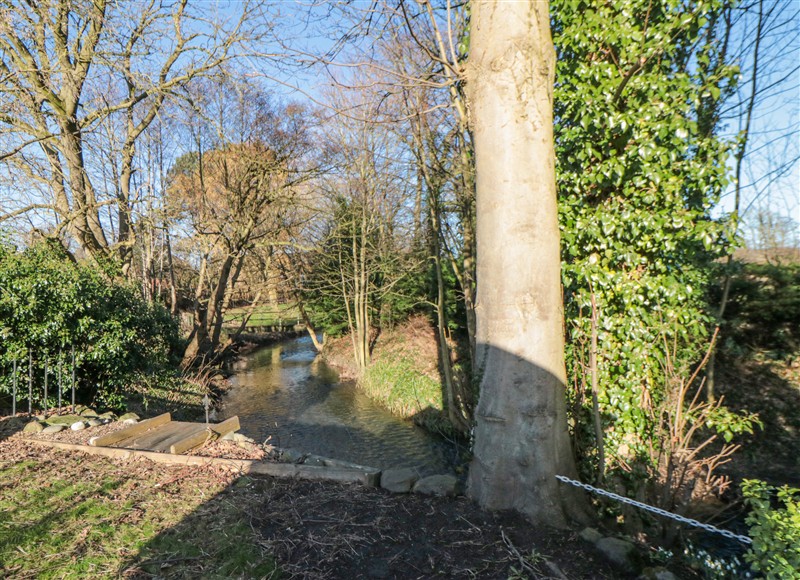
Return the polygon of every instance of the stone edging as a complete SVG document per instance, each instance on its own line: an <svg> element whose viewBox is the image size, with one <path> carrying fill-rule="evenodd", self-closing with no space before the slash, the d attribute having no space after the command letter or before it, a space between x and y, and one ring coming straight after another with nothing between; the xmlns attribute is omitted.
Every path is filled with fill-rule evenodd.
<svg viewBox="0 0 800 580"><path fill-rule="evenodd" d="M259 474L280 477L353 483L357 483L370 487L379 487L382 471L368 468L358 469L342 467L311 466L288 463L272 463L253 460L231 459L186 455L177 455L166 453L108 447L97 447L46 440L26 439L26 442L53 448L120 459L130 459L136 457L143 457L157 463L176 465L210 465L226 467L247 474Z"/></svg>

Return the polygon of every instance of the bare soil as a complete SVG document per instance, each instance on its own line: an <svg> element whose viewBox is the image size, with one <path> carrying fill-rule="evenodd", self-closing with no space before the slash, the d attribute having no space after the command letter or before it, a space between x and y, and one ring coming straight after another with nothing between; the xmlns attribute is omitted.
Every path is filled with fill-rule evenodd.
<svg viewBox="0 0 800 580"><path fill-rule="evenodd" d="M184 557L179 553L162 554L164 543L173 546L178 538L195 537L199 530L215 528L215 514L234 508L252 534L241 541L253 543L251 552L270 555L284 578L625 578L574 531L535 527L517 514L482 510L465 497L441 498L413 495L393 495L385 490L329 483L244 476L201 467L177 468L153 464L145 460L121 461L33 446L19 430L21 422L0 419L0 462L7 467L36 459L38 481L64 478L103 481L105 474L129 481L138 489L146 489L134 482L155 482L159 496L167 491L173 500L183 493L192 493L191 511L142 547L120 546L110 547L128 556L114 574L128 578L185 578L203 576L220 564L218 552ZM117 426L113 424L77 432L64 432L46 437L79 443ZM249 451L233 443L220 441L205 447L205 454L239 457ZM158 502L138 501L136 518L147 518L149 509L158 510ZM223 491L210 494L197 506L196 490L205 487L212 491L221 486ZM14 485L31 485L35 483L18 481ZM243 572L236 577L255 577Z"/></svg>
<svg viewBox="0 0 800 580"><path fill-rule="evenodd" d="M763 424L755 433L742 438L742 448L733 456L732 461L720 469L738 484L743 479L762 479L775 486L788 485L800 488L800 398L800 354L784 359L772 359L759 354L735 359L723 359L719 392L724 397L726 405L738 412L757 412Z"/></svg>
<svg viewBox="0 0 800 580"><path fill-rule="evenodd" d="M291 480L273 480L262 488L262 499L251 516L251 521L278 561L284 573L291 578L558 578L622 578L586 543L573 532L531 526L523 517L511 512L486 512L464 497L452 499L411 495L399 496L377 489Z"/></svg>

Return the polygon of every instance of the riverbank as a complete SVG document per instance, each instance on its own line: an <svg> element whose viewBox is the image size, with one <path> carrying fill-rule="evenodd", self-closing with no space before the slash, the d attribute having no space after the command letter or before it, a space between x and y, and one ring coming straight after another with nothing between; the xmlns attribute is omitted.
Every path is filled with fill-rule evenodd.
<svg viewBox="0 0 800 580"><path fill-rule="evenodd" d="M565 577L570 578L626 578L608 565L597 551L574 532L535 528L516 514L483 512L467 499L393 495L385 491L357 486L240 475L229 470L207 467L170 467L143 460L122 461L38 448L16 435L0 441L0 576L12 578L186 578L190 577L227 578L429 578L433 576L495 578Z"/></svg>
<svg viewBox="0 0 800 580"><path fill-rule="evenodd" d="M391 329L383 330L374 340L371 363L363 372L355 366L352 342L349 336L327 340L323 352L323 357L327 364L336 369L343 379L354 380L365 393L397 416L411 420L416 424L436 433L452 435L453 430L443 412L443 397L435 329L425 316L417 315Z"/></svg>

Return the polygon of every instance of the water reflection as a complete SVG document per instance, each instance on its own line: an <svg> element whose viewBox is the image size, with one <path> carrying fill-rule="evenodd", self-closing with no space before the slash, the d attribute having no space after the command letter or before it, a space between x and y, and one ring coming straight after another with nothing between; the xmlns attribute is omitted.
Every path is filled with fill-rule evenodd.
<svg viewBox="0 0 800 580"><path fill-rule="evenodd" d="M225 398L221 419L239 415L243 433L261 442L271 437L270 442L277 446L381 468L396 467L419 467L423 473L440 473L450 470L452 451L448 445L418 427L395 417L363 395L351 382L339 383L337 374L317 357L309 337L304 337L260 350L234 363L233 387Z"/></svg>

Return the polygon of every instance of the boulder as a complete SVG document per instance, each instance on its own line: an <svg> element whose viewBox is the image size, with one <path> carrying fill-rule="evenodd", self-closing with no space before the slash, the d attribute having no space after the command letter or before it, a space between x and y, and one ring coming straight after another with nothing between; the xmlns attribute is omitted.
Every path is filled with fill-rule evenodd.
<svg viewBox="0 0 800 580"><path fill-rule="evenodd" d="M458 482L454 476L448 475L434 475L420 479L414 485L412 492L425 495L446 496L455 496Z"/></svg>
<svg viewBox="0 0 800 580"><path fill-rule="evenodd" d="M98 415L96 411L90 408L86 408L81 411L80 411L79 415L83 417L88 418L98 417Z"/></svg>
<svg viewBox="0 0 800 580"><path fill-rule="evenodd" d="M45 427L43 423L39 421L32 421L27 424L23 429L23 433L37 433L43 431Z"/></svg>
<svg viewBox="0 0 800 580"><path fill-rule="evenodd" d="M99 426L104 424L104 423L101 419L95 418L90 418L88 422L88 426L90 427L94 427Z"/></svg>
<svg viewBox="0 0 800 580"><path fill-rule="evenodd" d="M631 542L617 538L609 537L603 537L594 544L611 563L618 567L623 571L627 573L634 573L639 569L638 554L635 545Z"/></svg>
<svg viewBox="0 0 800 580"><path fill-rule="evenodd" d="M133 413L126 413L121 416L120 416L118 420L123 422L128 420L131 419L138 421L141 419L140 418L137 414Z"/></svg>
<svg viewBox="0 0 800 580"><path fill-rule="evenodd" d="M138 420L133 418L129 418L122 421L123 424L128 426L136 424L139 422Z"/></svg>
<svg viewBox="0 0 800 580"><path fill-rule="evenodd" d="M324 467L325 465L325 459L321 457L315 456L307 456L303 462L303 465L309 466L313 466Z"/></svg>
<svg viewBox="0 0 800 580"><path fill-rule="evenodd" d="M637 580L678 580L677 576L665 568L661 567L657 567L655 568L645 568Z"/></svg>
<svg viewBox="0 0 800 580"><path fill-rule="evenodd" d="M48 424L53 425L60 425L69 426L78 421L82 421L82 417L75 415L63 415L61 416L52 416L47 420Z"/></svg>
<svg viewBox="0 0 800 580"><path fill-rule="evenodd" d="M74 423L70 426L70 430L77 431L82 430L86 428L86 424L82 421L78 421Z"/></svg>
<svg viewBox="0 0 800 580"><path fill-rule="evenodd" d="M19 430L24 428L25 422L23 418L18 416L14 416L7 418L4 422L0 422L0 429L11 431Z"/></svg>
<svg viewBox="0 0 800 580"><path fill-rule="evenodd" d="M57 433L58 433L63 430L66 429L66 426L62 424L53 424L55 425L50 425L43 429L42 433L46 434Z"/></svg>
<svg viewBox="0 0 800 580"><path fill-rule="evenodd" d="M287 463L300 463L305 458L305 454L299 451L291 449L282 449L280 455L280 461Z"/></svg>
<svg viewBox="0 0 800 580"><path fill-rule="evenodd" d="M587 527L580 532L579 536L584 540L593 544L603 538L603 535L597 530L595 528Z"/></svg>
<svg viewBox="0 0 800 580"><path fill-rule="evenodd" d="M99 418L102 419L110 421L116 421L117 419L117 415L110 411L99 415Z"/></svg>
<svg viewBox="0 0 800 580"><path fill-rule="evenodd" d="M380 482L381 487L393 493L409 493L414 485L419 479L419 474L417 470L413 468L401 468L397 469L387 469L382 472Z"/></svg>

